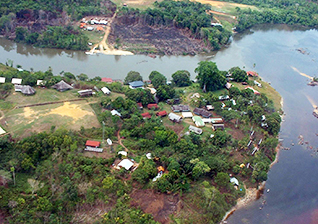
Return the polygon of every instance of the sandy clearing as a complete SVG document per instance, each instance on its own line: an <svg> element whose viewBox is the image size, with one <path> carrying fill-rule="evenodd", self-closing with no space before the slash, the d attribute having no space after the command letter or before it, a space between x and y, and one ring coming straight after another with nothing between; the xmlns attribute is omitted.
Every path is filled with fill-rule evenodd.
<svg viewBox="0 0 318 224"><path fill-rule="evenodd" d="M55 114L63 116L67 116L73 118L74 120L75 121L82 118L87 115L91 115L94 116L94 113L86 110L81 109L77 104L70 104L70 102L66 102L63 104L64 105L57 108L53 109L49 112L43 115L44 116Z"/></svg>
<svg viewBox="0 0 318 224"><path fill-rule="evenodd" d="M223 7L228 6L244 8L257 8L254 6L248 5L236 3L224 2L217 1L211 0L196 0L196 1L201 3L204 4L209 4L213 6L214 7L220 8L221 9Z"/></svg>

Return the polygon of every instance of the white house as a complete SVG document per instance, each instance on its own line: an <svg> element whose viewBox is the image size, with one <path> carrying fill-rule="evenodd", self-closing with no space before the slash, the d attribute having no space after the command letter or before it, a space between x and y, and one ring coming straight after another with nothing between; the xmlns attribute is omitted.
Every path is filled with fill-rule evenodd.
<svg viewBox="0 0 318 224"><path fill-rule="evenodd" d="M101 89L103 93L108 95L112 92L106 87L105 87L101 88Z"/></svg>
<svg viewBox="0 0 318 224"><path fill-rule="evenodd" d="M123 159L118 165L119 169L122 167L126 169L127 170L128 170L135 164L133 162L128 159Z"/></svg>
<svg viewBox="0 0 318 224"><path fill-rule="evenodd" d="M3 77L0 77L0 83L5 83L5 79L7 78Z"/></svg>
<svg viewBox="0 0 318 224"><path fill-rule="evenodd" d="M18 78L12 78L12 79L11 83L14 84L16 84L21 85L22 81L22 79Z"/></svg>

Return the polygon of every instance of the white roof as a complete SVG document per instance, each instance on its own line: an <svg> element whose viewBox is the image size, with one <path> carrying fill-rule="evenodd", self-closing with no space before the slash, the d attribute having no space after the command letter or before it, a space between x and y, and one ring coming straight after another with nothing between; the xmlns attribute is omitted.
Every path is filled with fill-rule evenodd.
<svg viewBox="0 0 318 224"><path fill-rule="evenodd" d="M206 105L207 110L213 110L215 108L211 105Z"/></svg>
<svg viewBox="0 0 318 224"><path fill-rule="evenodd" d="M152 157L151 158L151 153L147 153L146 155L147 159L151 159Z"/></svg>
<svg viewBox="0 0 318 224"><path fill-rule="evenodd" d="M174 113L169 113L168 117L169 117L170 120L180 120L182 117Z"/></svg>
<svg viewBox="0 0 318 224"><path fill-rule="evenodd" d="M106 141L107 141L108 145L112 145L112 143L111 139L108 138Z"/></svg>
<svg viewBox="0 0 318 224"><path fill-rule="evenodd" d="M113 109L111 112L112 115L116 115L120 117L121 117L121 115L118 111Z"/></svg>
<svg viewBox="0 0 318 224"><path fill-rule="evenodd" d="M212 123L212 122L211 118L202 118L202 121L205 123Z"/></svg>
<svg viewBox="0 0 318 224"><path fill-rule="evenodd" d="M231 179L230 177L230 182L236 184L234 185L239 185L239 181L234 177L232 177Z"/></svg>
<svg viewBox="0 0 318 224"><path fill-rule="evenodd" d="M125 151L120 151L117 153L125 156L126 156L129 154Z"/></svg>
<svg viewBox="0 0 318 224"><path fill-rule="evenodd" d="M182 112L182 117L185 118L192 118L193 116L192 112Z"/></svg>
<svg viewBox="0 0 318 224"><path fill-rule="evenodd" d="M108 94L112 92L106 87L105 87L101 88L101 89L104 94Z"/></svg>
<svg viewBox="0 0 318 224"><path fill-rule="evenodd" d="M18 78L12 78L12 84L21 84L22 83L22 79Z"/></svg>
<svg viewBox="0 0 318 224"><path fill-rule="evenodd" d="M37 80L37 85L43 85L44 83L44 81L42 80Z"/></svg>
<svg viewBox="0 0 318 224"><path fill-rule="evenodd" d="M0 83L5 83L5 79L7 78L3 77L0 77Z"/></svg>
<svg viewBox="0 0 318 224"><path fill-rule="evenodd" d="M133 162L128 159L123 159L118 165L118 167L123 167L127 170L128 170L135 164Z"/></svg>
<svg viewBox="0 0 318 224"><path fill-rule="evenodd" d="M5 133L6 133L0 126L0 135L4 134Z"/></svg>

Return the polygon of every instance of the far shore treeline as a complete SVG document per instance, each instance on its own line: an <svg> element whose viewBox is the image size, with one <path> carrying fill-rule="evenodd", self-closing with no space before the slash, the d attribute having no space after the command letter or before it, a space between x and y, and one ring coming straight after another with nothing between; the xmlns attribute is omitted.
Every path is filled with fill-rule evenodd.
<svg viewBox="0 0 318 224"><path fill-rule="evenodd" d="M247 72L236 66L227 71L220 71L214 62L202 61L195 70L197 74L197 82L191 81L189 71L180 70L173 73L171 83L167 82L166 75L153 70L149 75L149 81L145 81L144 88L132 89L120 82L104 83L99 76L89 80L86 74L72 74L67 71L55 76L50 68L46 71L25 71L18 65L19 70L13 67L13 61L8 60L6 65L0 64L0 77L6 77L6 83L0 83L1 100L0 98L0 126L9 133L0 136L0 202L1 218L9 223L70 223L74 222L97 223L156 223L163 222L162 213L172 222L193 223L219 223L225 213L235 205L238 198L244 196L247 188L255 188L266 179L271 163L275 158L281 119L279 105L266 95L278 95L272 87L263 81L254 73L253 77L248 77ZM37 127L40 132L31 132L33 126L23 112L34 113L39 117L47 116L49 110L57 109L55 105L22 109L16 107L19 102L34 102L33 97L54 95L52 102L60 96L74 98L78 97L77 91L82 89L93 89L97 93L89 97L83 98L93 110L101 126L72 129L72 121L67 127L61 128L54 125L54 119L52 127ZM192 112L196 108L223 121L224 129L212 130L212 124L205 124L202 135L189 131L189 126L194 125L192 119L186 117L179 123L171 121L165 114L172 112L173 103L187 105ZM12 78L23 78L23 84L34 86L36 91L35 95L27 96L13 90ZM104 151L101 153L84 151L86 140L93 140L99 142ZM24 138L15 135L15 130L10 130L10 117L18 115L19 130L25 129ZM61 80L73 85L74 89L61 93L49 87ZM127 159L138 167L133 170L115 169L119 162ZM123 82L144 81L137 71L130 71ZM36 87L37 79L45 80L45 87ZM111 92L108 96L98 90L106 86ZM229 81L233 86L227 90L224 86ZM112 140L111 146L104 142L107 138ZM156 90L156 97L151 93L153 86ZM114 109L118 114L111 115ZM153 203L155 197L158 204ZM149 203L153 206L150 210Z"/></svg>
<svg viewBox="0 0 318 224"><path fill-rule="evenodd" d="M0 4L0 34L21 43L31 44L40 47L56 48L78 50L87 50L90 39L79 27L77 22L86 16L101 16L111 18L117 10L118 12L115 20L121 21L124 27L133 23L137 23L145 26L156 27L162 29L169 27L174 27L184 33L188 32L190 37L204 41L205 49L216 50L228 43L229 39L232 34L232 29L238 32L242 32L256 24L279 24L298 25L313 28L317 27L318 23L318 8L317 1L307 1L287 0L283 1L253 0L234 0L234 2L253 5L257 7L255 10L247 7L242 8L236 7L236 10L231 13L231 17L236 18L228 21L221 19L224 24L223 26L210 26L212 21L216 22L220 19L215 19L213 13L210 13L211 5L202 4L197 2L187 1L172 1L166 0L154 3L151 7L144 9L126 7L121 4L117 5L109 0L81 1L56 1L54 2L45 0L33 1L2 0Z"/></svg>

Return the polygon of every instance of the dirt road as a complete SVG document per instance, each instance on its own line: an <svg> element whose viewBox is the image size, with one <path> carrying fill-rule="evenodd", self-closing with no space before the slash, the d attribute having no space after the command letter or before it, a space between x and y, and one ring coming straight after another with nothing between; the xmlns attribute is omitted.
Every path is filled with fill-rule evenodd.
<svg viewBox="0 0 318 224"><path fill-rule="evenodd" d="M111 25L115 18L117 14L117 11L116 11L113 16L108 23L107 22L106 28L104 31L105 33L103 39L97 44L95 44L89 52L89 54L100 53L108 55L133 55L133 53L128 51L118 50L114 49L106 43L111 30ZM98 49L100 50L95 50Z"/></svg>

